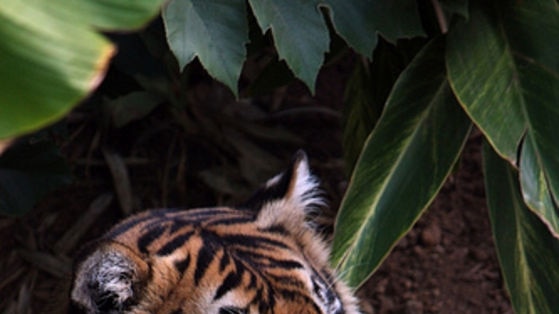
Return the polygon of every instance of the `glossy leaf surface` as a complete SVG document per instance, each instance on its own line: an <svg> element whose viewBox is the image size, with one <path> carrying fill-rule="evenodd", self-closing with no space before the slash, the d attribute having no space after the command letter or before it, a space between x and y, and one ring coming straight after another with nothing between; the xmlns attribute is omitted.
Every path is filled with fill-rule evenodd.
<svg viewBox="0 0 559 314"><path fill-rule="evenodd" d="M407 232L436 195L460 153L470 128L470 122L454 99L445 77L441 41L436 41L425 48L401 75L388 99L382 116L366 142L353 174L336 222L332 262L351 286L356 287L366 279L385 257L397 241Z"/></svg>
<svg viewBox="0 0 559 314"><path fill-rule="evenodd" d="M545 0L503 2L503 14L499 15L488 5L484 6L479 4L472 6L470 20L459 23L449 32L446 59L451 84L460 102L468 113L500 155L516 164L519 144L526 131L530 133L538 133L536 141L551 141L552 135L547 125L559 122L559 113L554 109L559 97L555 91L559 85L559 60L556 56L559 49L559 41L548 38L559 38L559 9L555 1Z"/></svg>
<svg viewBox="0 0 559 314"><path fill-rule="evenodd" d="M559 300L557 296L559 292L559 240L551 235L547 227L523 203L518 182L518 173L505 161L500 158L489 146L485 144L484 151L484 175L492 228L502 273L516 313L557 313L559 309Z"/></svg>
<svg viewBox="0 0 559 314"><path fill-rule="evenodd" d="M518 167L518 156L520 156L520 168L524 198L527 203L552 231L557 235L557 222L556 205L559 199L559 139L556 128L559 123L559 59L557 55L559 40L550 40L550 38L559 38L559 6L553 0L536 0L532 1L503 1L500 8L501 12L495 12L493 6L475 3L472 7L470 18L467 23L458 23L448 36L447 63L451 85L462 105L498 153ZM524 149L518 150L523 139L525 144Z"/></svg>

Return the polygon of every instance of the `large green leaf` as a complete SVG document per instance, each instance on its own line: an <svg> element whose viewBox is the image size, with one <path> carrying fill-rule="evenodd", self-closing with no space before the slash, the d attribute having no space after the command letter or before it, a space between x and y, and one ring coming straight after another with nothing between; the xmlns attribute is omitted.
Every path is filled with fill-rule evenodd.
<svg viewBox="0 0 559 314"><path fill-rule="evenodd" d="M559 59L557 55L559 46L559 7L554 0L534 0L530 1L505 1L497 8L502 12L494 12L492 6L473 5L468 23L459 23L449 32L447 55L447 63L451 84L462 105L498 153L513 163L517 164L518 148L524 136L530 148L521 151L520 158L528 160L520 168L522 177L539 177L540 187L534 190L533 185L523 184L525 200L549 226L556 226L557 214L549 215L555 211L553 203L545 199L548 195L544 190L549 190L554 201L559 202L559 137L555 128L559 123ZM531 156L523 156L529 152ZM556 232L557 228L551 227Z"/></svg>
<svg viewBox="0 0 559 314"><path fill-rule="evenodd" d="M102 1L86 0L51 0L47 1L27 0L25 1L32 4L46 13L57 16L63 19L68 23L91 26L96 29L109 30L119 29L124 30L138 29L144 26L147 20L155 15L159 10L164 0L106 0Z"/></svg>
<svg viewBox="0 0 559 314"><path fill-rule="evenodd" d="M470 123L453 96L445 77L442 41L436 41L422 50L397 81L389 97L383 114L367 141L354 171L337 219L334 238L332 261L350 285L359 286L379 264L398 240L408 231L439 190L459 155L470 129Z"/></svg>
<svg viewBox="0 0 559 314"><path fill-rule="evenodd" d="M249 0L253 12L259 25L263 32L271 30L280 59L285 59L288 65L295 75L299 78L314 92L316 75L324 60L324 54L328 51L329 43L328 29L318 6L319 0L285 0L281 1L269 0Z"/></svg>
<svg viewBox="0 0 559 314"><path fill-rule="evenodd" d="M389 40L393 42L401 38L408 38L425 35L419 17L416 1L410 0L384 1L386 0L366 1L324 0L326 6L330 8L330 14L332 18L335 29L348 43L352 47L362 55L370 57L377 43L377 32L381 33Z"/></svg>
<svg viewBox="0 0 559 314"><path fill-rule="evenodd" d="M248 26L245 0L219 0L215 1L197 0L172 0L163 11L163 16L168 41L171 48L178 60L182 69L197 56L203 65L211 75L228 86L233 92L237 94L237 84L246 55L245 45L248 41Z"/></svg>
<svg viewBox="0 0 559 314"><path fill-rule="evenodd" d="M493 12L490 4L472 6L468 22L457 23L449 32L447 51L447 66L451 84L460 102L500 155L515 163L519 144L527 128L529 133L536 132L540 122L545 122L543 128L550 122L552 126L559 122L558 111L554 109L559 96L556 92L559 78L559 59L556 54L559 49L559 35L559 10L556 2L552 0L535 0L531 1L510 1L502 4L501 12ZM553 138L552 134L546 129L541 131L539 137L543 140ZM539 114L546 115L546 120L540 120Z"/></svg>
<svg viewBox="0 0 559 314"><path fill-rule="evenodd" d="M92 27L128 29L138 27L157 12L158 4L163 1L132 0L104 1L88 0L72 1L2 0L0 4L0 80L0 138L12 137L38 129L59 119L101 82L107 68L108 62L116 49Z"/></svg>
<svg viewBox="0 0 559 314"><path fill-rule="evenodd" d="M559 284L559 241L550 234L548 229L523 203L518 182L517 174L507 162L503 160L492 151L489 145L484 145L484 171L487 196L493 233L503 276L516 313L550 314L559 312Z"/></svg>

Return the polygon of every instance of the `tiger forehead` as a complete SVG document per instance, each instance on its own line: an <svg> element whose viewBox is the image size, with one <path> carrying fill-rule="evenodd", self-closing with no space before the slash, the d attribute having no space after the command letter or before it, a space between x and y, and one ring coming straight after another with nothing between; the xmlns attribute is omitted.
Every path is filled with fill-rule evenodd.
<svg viewBox="0 0 559 314"><path fill-rule="evenodd" d="M149 254L156 250L158 255L167 255L186 243L192 236L201 237L214 244L229 245L241 244L245 246L287 249L294 249L299 245L293 245L287 241L287 231L279 225L263 229L259 228L254 222L256 218L255 214L249 211L235 209L224 207L222 208L210 208L181 211L159 210L147 212L122 223L116 226L106 234L105 239L115 241L138 249L140 253Z"/></svg>

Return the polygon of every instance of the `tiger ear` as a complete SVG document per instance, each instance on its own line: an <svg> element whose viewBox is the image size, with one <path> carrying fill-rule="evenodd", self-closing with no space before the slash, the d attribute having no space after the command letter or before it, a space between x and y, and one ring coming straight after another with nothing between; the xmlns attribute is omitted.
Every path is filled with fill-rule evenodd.
<svg viewBox="0 0 559 314"><path fill-rule="evenodd" d="M71 300L74 306L92 313L119 313L124 311L136 302L141 288L147 279L149 270L149 266L134 252L125 246L114 242L109 242L102 244L82 261L78 264L71 293Z"/></svg>
<svg viewBox="0 0 559 314"><path fill-rule="evenodd" d="M297 217L303 221L307 213L313 208L323 204L323 200L319 197L318 180L311 174L307 156L304 151L300 150L294 156L290 164L286 170L267 181L253 196L249 201L243 205L248 208L258 211L259 220L274 221L276 217Z"/></svg>

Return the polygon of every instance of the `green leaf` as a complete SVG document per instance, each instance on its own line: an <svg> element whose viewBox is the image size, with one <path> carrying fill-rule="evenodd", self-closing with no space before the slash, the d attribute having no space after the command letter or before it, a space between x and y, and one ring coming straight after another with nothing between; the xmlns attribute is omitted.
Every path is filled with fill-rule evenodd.
<svg viewBox="0 0 559 314"><path fill-rule="evenodd" d="M59 186L70 183L71 179L70 172L65 163L58 153L56 146L49 142L41 141L32 144L28 142L16 144L4 153L0 158L0 213L19 216L24 214L33 208L36 202L48 192Z"/></svg>
<svg viewBox="0 0 559 314"><path fill-rule="evenodd" d="M345 120L343 134L344 155L348 171L352 171L366 139L378 120L382 112L384 104L396 80L411 60L405 55L410 52L417 53L415 47L403 47L396 47L381 40L374 52L373 60L370 64L364 60L356 64L354 71L347 84L344 97L345 108L344 115Z"/></svg>
<svg viewBox="0 0 559 314"><path fill-rule="evenodd" d="M24 0L38 7L50 14L58 16L70 23L81 25L88 25L95 29L108 30L136 30L142 27L146 24L147 20L153 18L158 12L165 0L120 0L116 1L74 0L70 1L66 0L35 1L31 0Z"/></svg>
<svg viewBox="0 0 559 314"><path fill-rule="evenodd" d="M248 41L248 24L246 16L246 6L244 0L218 0L214 1L196 0L172 0L163 11L163 18L165 25L167 39L170 47L177 58L182 69L197 56L202 64L213 77L227 85L237 95L237 84L246 55L245 45Z"/></svg>
<svg viewBox="0 0 559 314"><path fill-rule="evenodd" d="M377 31L382 34L389 40L393 42L401 38L408 38L425 35L422 27L417 8L416 1L411 0L383 1L385 0L367 1L325 0L325 5L330 8L330 14L335 28L339 35L344 38L351 47L364 56L371 56L373 51L377 44Z"/></svg>
<svg viewBox="0 0 559 314"><path fill-rule="evenodd" d="M365 141L381 115L383 103L377 103L373 93L373 85L368 65L358 61L355 67L352 75L347 83L344 98L345 105L343 137L344 153L347 169L353 169Z"/></svg>
<svg viewBox="0 0 559 314"><path fill-rule="evenodd" d="M332 261L349 284L354 287L363 282L385 257L398 239L406 233L433 199L454 165L469 133L470 123L455 100L445 78L442 41L432 43L422 50L397 81L388 99L383 115L369 137L358 161L342 204L335 228Z"/></svg>
<svg viewBox="0 0 559 314"><path fill-rule="evenodd" d="M547 225L551 233L557 238L559 238L559 218L558 216L559 210L552 199L540 159L535 149L533 141L531 137L527 137L523 144L519 168L520 172L520 182L524 201L534 213L541 218L543 222Z"/></svg>
<svg viewBox="0 0 559 314"><path fill-rule="evenodd" d="M371 56L373 51L377 44L377 36L373 15L373 1L356 1L334 0L327 0L326 3L335 29L340 36L345 39L347 43L363 56Z"/></svg>
<svg viewBox="0 0 559 314"><path fill-rule="evenodd" d="M523 204L516 172L507 163L494 153L488 145L484 145L484 175L492 228L502 273L516 313L559 313L559 284L559 240L553 237L546 226Z"/></svg>
<svg viewBox="0 0 559 314"><path fill-rule="evenodd" d="M318 6L318 0L285 0L281 1L267 0L249 0L253 12L259 25L263 32L271 30L280 59L285 59L288 65L295 75L303 81L310 89L314 91L316 77L324 59L324 54L328 51L329 43L328 29Z"/></svg>
<svg viewBox="0 0 559 314"><path fill-rule="evenodd" d="M559 205L559 137L557 131L557 127L559 124L559 72L553 72L524 60L518 64L522 67L520 70L520 76L526 78L523 85L525 102L524 107L528 130L526 137L526 141L530 141L533 146L534 153L537 157L542 171L554 201ZM520 159L525 158L522 153Z"/></svg>
<svg viewBox="0 0 559 314"><path fill-rule="evenodd" d="M559 140L550 127L559 124L559 112L555 109L559 99L559 94L555 92L559 83L559 59L556 54L559 49L559 41L550 39L559 37L559 12L556 1L545 0L507 2L498 8L503 12L493 12L489 3L484 7L477 5L472 6L468 22L457 23L448 33L447 66L451 85L461 104L498 153L514 164L516 163L518 147L526 131L537 134L535 150L542 151L542 144L557 144ZM549 153L542 155L546 166L555 169L559 169L556 153L559 147L555 146Z"/></svg>
<svg viewBox="0 0 559 314"><path fill-rule="evenodd" d="M62 117L102 81L110 59L115 50L111 44L94 30L93 26L104 27L116 26L127 29L135 28L155 14L158 6L162 1L132 0L108 1L83 0L79 1L68 1L3 0L0 5L0 91L0 138L7 138L33 131L52 123ZM83 8L94 10L96 17L92 17L92 12Z"/></svg>
<svg viewBox="0 0 559 314"><path fill-rule="evenodd" d="M522 178L535 178L547 184L531 185L525 180L522 186L525 199L529 205L556 234L557 219L553 202L547 199L549 190L556 204L559 200L559 138L555 129L559 122L559 60L557 56L559 41L550 39L559 37L559 9L555 1L546 0L504 3L498 7L503 12L493 12L491 7L473 6L468 23L458 23L448 36L447 63L451 84L462 105L498 153L516 166L520 142L524 137L527 145L520 153L520 159L527 159L521 171Z"/></svg>

